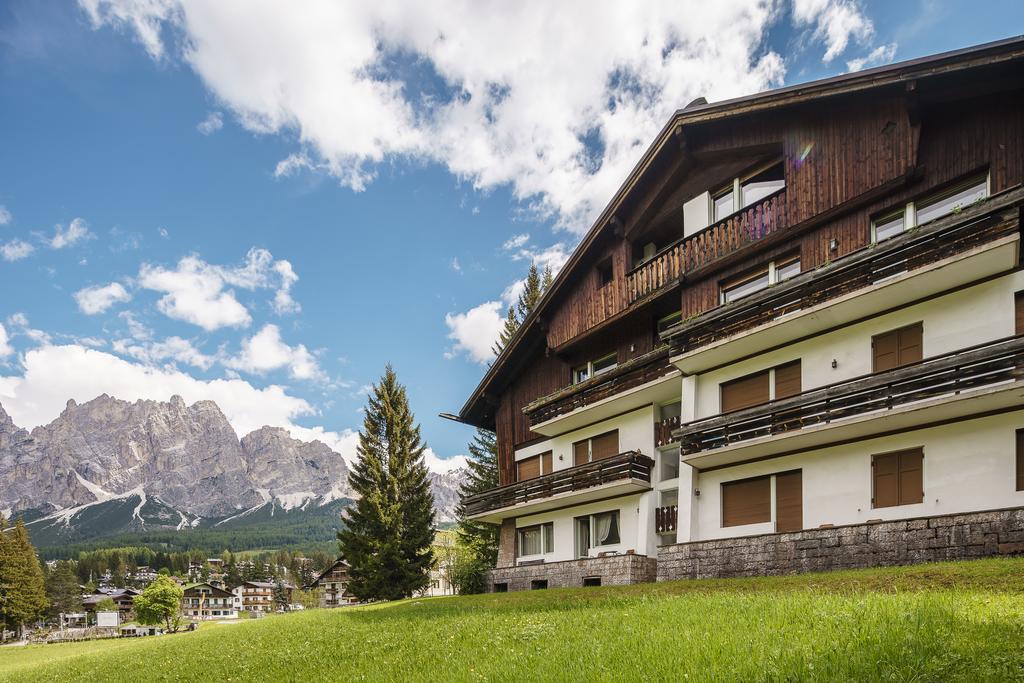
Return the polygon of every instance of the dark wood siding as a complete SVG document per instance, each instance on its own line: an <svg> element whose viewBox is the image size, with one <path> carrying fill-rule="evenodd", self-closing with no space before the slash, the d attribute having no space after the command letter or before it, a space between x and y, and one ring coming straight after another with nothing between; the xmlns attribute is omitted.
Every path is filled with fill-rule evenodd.
<svg viewBox="0 0 1024 683"><path fill-rule="evenodd" d="M923 502L923 450L918 448L898 452L876 455L872 457L873 480L873 508L879 508L918 503Z"/></svg>
<svg viewBox="0 0 1024 683"><path fill-rule="evenodd" d="M771 478L767 476L725 483L722 484L722 527L736 526L771 521Z"/></svg>
<svg viewBox="0 0 1024 683"><path fill-rule="evenodd" d="M798 360L779 366L775 368L775 399L781 399L801 393L802 389L801 378L801 361Z"/></svg>
<svg viewBox="0 0 1024 683"><path fill-rule="evenodd" d="M803 528L802 505L802 471L798 470L776 475L776 531L781 532L799 531Z"/></svg>
<svg viewBox="0 0 1024 683"><path fill-rule="evenodd" d="M754 374L724 383L720 386L721 396L721 412L727 412L765 403L770 400L769 369Z"/></svg>
<svg viewBox="0 0 1024 683"><path fill-rule="evenodd" d="M1016 491L1024 491L1024 429L1016 431Z"/></svg>
<svg viewBox="0 0 1024 683"><path fill-rule="evenodd" d="M923 326L920 322L912 325L872 337L873 372L880 372L889 370L922 360L923 356Z"/></svg>
<svg viewBox="0 0 1024 683"><path fill-rule="evenodd" d="M1020 335L1024 334L1024 292L1018 292L1015 296L1015 334Z"/></svg>

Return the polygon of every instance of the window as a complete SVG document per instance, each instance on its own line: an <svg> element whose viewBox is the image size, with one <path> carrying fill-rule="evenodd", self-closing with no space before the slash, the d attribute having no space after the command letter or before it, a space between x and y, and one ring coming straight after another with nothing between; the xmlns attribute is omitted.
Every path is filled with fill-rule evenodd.
<svg viewBox="0 0 1024 683"><path fill-rule="evenodd" d="M660 452L661 468L661 480L664 481L674 479L679 476L680 458L680 448L678 446L664 450Z"/></svg>
<svg viewBox="0 0 1024 683"><path fill-rule="evenodd" d="M872 456L873 487L872 492L872 508L879 508L919 503L923 502L923 448L916 448L908 450Z"/></svg>
<svg viewBox="0 0 1024 683"><path fill-rule="evenodd" d="M573 448L574 465L580 465L614 456L619 454L618 431L614 430L591 438L582 440L574 443Z"/></svg>
<svg viewBox="0 0 1024 683"><path fill-rule="evenodd" d="M508 592L508 582L497 582L493 584L493 591L497 593L504 593Z"/></svg>
<svg viewBox="0 0 1024 683"><path fill-rule="evenodd" d="M614 352L576 367L572 370L572 384L578 384L590 378L604 373L614 369L617 365L617 354Z"/></svg>
<svg viewBox="0 0 1024 683"><path fill-rule="evenodd" d="M602 288L611 283L613 279L613 261L611 257L608 257L598 264L597 267L598 288Z"/></svg>
<svg viewBox="0 0 1024 683"><path fill-rule="evenodd" d="M899 235L908 228L923 224L957 211L989 196L988 173L973 177L965 182L909 203L897 210L884 215L873 221L873 240L877 242Z"/></svg>
<svg viewBox="0 0 1024 683"><path fill-rule="evenodd" d="M584 577L581 584L585 587L601 587L601 577L596 576L594 577Z"/></svg>
<svg viewBox="0 0 1024 683"><path fill-rule="evenodd" d="M548 581L545 579L536 579L531 581L531 590L542 590L548 588Z"/></svg>
<svg viewBox="0 0 1024 683"><path fill-rule="evenodd" d="M576 528L576 537L577 557L585 557L589 555L590 548L614 545L620 543L619 523L619 510L614 510L575 518Z"/></svg>
<svg viewBox="0 0 1024 683"><path fill-rule="evenodd" d="M872 348L873 372L880 372L889 370L922 360L923 354L923 323L917 323L912 325L872 337Z"/></svg>
<svg viewBox="0 0 1024 683"><path fill-rule="evenodd" d="M722 527L728 527L767 522L771 522L771 476L766 476L723 483L721 487L722 499Z"/></svg>
<svg viewBox="0 0 1024 683"><path fill-rule="evenodd" d="M712 202L713 220L718 221L741 209L756 203L785 187L785 178L783 162L772 162L768 167L761 167L748 175L735 178L726 186L712 195Z"/></svg>
<svg viewBox="0 0 1024 683"><path fill-rule="evenodd" d="M660 334L662 333L672 326L680 322L682 318L682 314L681 311L677 311L659 319L657 323L657 333Z"/></svg>
<svg viewBox="0 0 1024 683"><path fill-rule="evenodd" d="M788 397L801 392L801 360L797 360L729 381L720 385L720 400L721 412L729 412L765 403L769 401Z"/></svg>
<svg viewBox="0 0 1024 683"><path fill-rule="evenodd" d="M552 452L548 451L541 454L520 460L516 461L516 481L523 481L552 473Z"/></svg>
<svg viewBox="0 0 1024 683"><path fill-rule="evenodd" d="M771 285L777 284L801 273L801 265L799 255L790 256L772 261L755 270L721 282L721 303L728 303L764 289Z"/></svg>
<svg viewBox="0 0 1024 683"><path fill-rule="evenodd" d="M517 529L519 556L527 556L538 555L553 552L553 523L548 523L530 526Z"/></svg>
<svg viewBox="0 0 1024 683"><path fill-rule="evenodd" d="M1016 430L1016 491L1024 491L1024 429Z"/></svg>

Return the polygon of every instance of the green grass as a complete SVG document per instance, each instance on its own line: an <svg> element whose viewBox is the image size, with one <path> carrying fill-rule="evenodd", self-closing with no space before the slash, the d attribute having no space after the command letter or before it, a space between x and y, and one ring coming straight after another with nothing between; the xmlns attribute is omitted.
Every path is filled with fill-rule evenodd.
<svg viewBox="0 0 1024 683"><path fill-rule="evenodd" d="M772 578L677 582L616 588L592 588L416 600L368 607L309 611L159 638L0 649L0 679L157 681L198 679L231 680L608 680L882 680L887 681L1024 680L1024 558L991 560Z"/></svg>

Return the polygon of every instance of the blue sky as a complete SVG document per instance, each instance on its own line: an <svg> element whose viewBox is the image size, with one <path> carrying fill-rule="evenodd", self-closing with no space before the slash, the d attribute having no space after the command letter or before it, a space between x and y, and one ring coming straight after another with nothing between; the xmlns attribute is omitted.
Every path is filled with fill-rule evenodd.
<svg viewBox="0 0 1024 683"><path fill-rule="evenodd" d="M357 8L314 2L297 14L292 3L84 0L80 3L13 0L0 7L0 379L0 402L23 427L48 422L71 397L81 402L105 391L121 398L214 398L241 434L265 423L289 427L300 438L320 437L350 457L366 388L390 361L405 384L429 445L440 459L463 453L472 430L435 417L459 408L483 373L495 327L531 260L558 268L671 111L702 94L713 100L1021 34L1024 5L1012 3L925 2L874 3L834 0L704 5L524 4L480 14L477 4L441 3L430 11L384 2Z"/></svg>

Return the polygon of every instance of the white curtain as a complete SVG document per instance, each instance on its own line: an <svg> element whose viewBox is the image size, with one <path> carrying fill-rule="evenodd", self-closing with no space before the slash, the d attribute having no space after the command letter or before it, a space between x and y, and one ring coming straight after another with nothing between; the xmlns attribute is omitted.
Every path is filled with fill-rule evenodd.
<svg viewBox="0 0 1024 683"><path fill-rule="evenodd" d="M612 514L603 514L595 517L596 535L595 533L599 545L604 545L608 544L612 526Z"/></svg>

